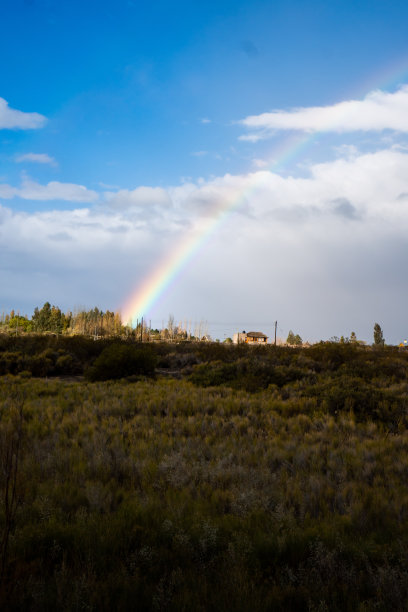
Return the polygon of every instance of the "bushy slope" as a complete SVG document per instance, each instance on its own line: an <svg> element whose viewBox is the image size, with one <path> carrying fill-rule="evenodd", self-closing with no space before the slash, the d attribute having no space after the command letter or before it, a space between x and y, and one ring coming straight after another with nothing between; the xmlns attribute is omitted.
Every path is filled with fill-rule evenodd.
<svg viewBox="0 0 408 612"><path fill-rule="evenodd" d="M408 496L406 485L408 470L408 436L405 419L408 386L404 378L405 356L393 355L392 374L382 372L382 355L341 360L302 352L287 354L285 367L300 368L306 375L291 382L280 381L254 394L220 385L206 388L185 381L167 380L136 382L73 383L4 377L0 381L0 447L1 451L0 518L3 528L7 522L5 501L7 453L19 438L19 413L23 419L16 488L18 502L12 523L0 591L3 609L52 610L94 609L99 610L403 610L408 597ZM394 394L400 417L395 422L379 417L387 393ZM379 391L367 401L365 386ZM360 369L361 362L372 369L371 378ZM347 392L346 380L354 381Z"/></svg>

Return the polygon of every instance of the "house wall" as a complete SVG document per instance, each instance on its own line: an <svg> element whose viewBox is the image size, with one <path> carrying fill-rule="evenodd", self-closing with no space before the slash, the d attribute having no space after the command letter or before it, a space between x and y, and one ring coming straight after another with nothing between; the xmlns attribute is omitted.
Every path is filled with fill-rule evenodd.
<svg viewBox="0 0 408 612"><path fill-rule="evenodd" d="M234 344L243 343L254 344L263 343L267 343L267 338L256 338L250 337L245 333L239 332L241 333L237 333L233 334L233 342Z"/></svg>
<svg viewBox="0 0 408 612"><path fill-rule="evenodd" d="M236 333L234 334L233 335L233 343L235 344L247 342L246 341L247 336L246 333Z"/></svg>

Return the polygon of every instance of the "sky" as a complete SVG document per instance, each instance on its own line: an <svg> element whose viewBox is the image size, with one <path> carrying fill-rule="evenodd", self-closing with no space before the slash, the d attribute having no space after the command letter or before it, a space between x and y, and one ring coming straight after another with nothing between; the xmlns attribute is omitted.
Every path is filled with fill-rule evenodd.
<svg viewBox="0 0 408 612"><path fill-rule="evenodd" d="M13 309L29 315L47 300L65 310L96 307L121 311L125 322L136 323L142 316L155 327L165 326L170 315L193 328L202 320L213 338L225 339L236 331L262 331L271 337L277 320L279 337L286 338L290 329L311 342L356 332L358 338L372 343L374 322L380 323L387 343L399 343L408 336L406 271L408 263L408 3L397 0L267 1L145 2L125 0L1 0L0 31L0 312Z"/></svg>

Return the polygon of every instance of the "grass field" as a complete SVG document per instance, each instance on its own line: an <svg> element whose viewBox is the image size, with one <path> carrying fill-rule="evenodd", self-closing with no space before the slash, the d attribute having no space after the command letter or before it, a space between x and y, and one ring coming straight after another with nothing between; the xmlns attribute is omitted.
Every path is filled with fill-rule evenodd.
<svg viewBox="0 0 408 612"><path fill-rule="evenodd" d="M28 372L0 377L1 521L1 603L3 609L50 610L405 610L408 597L408 507L407 356L394 350L375 352L352 347L324 346L303 350L229 352L224 346L193 350L172 347L156 349L161 370L178 368L181 379L132 375L126 380L94 382L56 378L30 378Z"/></svg>

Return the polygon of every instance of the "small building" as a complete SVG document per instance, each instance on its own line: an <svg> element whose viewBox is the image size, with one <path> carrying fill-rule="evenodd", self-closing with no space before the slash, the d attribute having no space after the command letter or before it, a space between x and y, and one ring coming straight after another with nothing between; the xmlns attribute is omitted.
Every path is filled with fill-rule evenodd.
<svg viewBox="0 0 408 612"><path fill-rule="evenodd" d="M236 344L246 343L247 344L266 344L268 339L266 335L261 332L253 332L255 331L248 332L242 331L244 332L238 332L233 335L233 343Z"/></svg>

